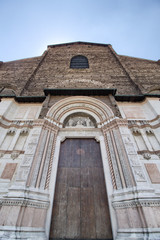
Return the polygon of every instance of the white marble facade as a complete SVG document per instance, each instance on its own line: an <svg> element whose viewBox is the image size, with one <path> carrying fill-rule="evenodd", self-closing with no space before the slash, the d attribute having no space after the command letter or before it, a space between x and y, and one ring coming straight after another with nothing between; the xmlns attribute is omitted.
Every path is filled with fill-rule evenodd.
<svg viewBox="0 0 160 240"><path fill-rule="evenodd" d="M0 239L49 239L49 231L54 195L60 145L65 138L75 137L84 138L94 138L100 142L101 151L111 219L113 235L114 240L141 239L160 239L160 123L160 102L158 98L147 98L142 102L117 102L122 118L116 118L109 106L99 100L92 97L73 97L65 97L52 106L44 119L39 119L39 115L42 107L41 103L18 103L12 98L2 98L0 105L0 221Z"/></svg>

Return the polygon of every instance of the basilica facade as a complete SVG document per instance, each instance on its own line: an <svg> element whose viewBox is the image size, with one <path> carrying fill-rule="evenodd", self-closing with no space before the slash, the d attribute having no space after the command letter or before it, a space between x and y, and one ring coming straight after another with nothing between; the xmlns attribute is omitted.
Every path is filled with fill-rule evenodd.
<svg viewBox="0 0 160 240"><path fill-rule="evenodd" d="M41 240L54 239L68 239L143 240L160 239L160 62L119 55L114 50L110 44L104 44L81 42L75 42L48 46L42 56L8 62L0 62L0 206L0 239L37 239Z"/></svg>

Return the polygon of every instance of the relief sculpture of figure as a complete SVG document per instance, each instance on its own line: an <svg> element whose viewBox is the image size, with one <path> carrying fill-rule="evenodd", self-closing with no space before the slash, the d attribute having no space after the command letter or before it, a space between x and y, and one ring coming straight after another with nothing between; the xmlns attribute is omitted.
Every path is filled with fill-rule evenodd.
<svg viewBox="0 0 160 240"><path fill-rule="evenodd" d="M74 122L72 118L70 118L68 122L69 127L72 127Z"/></svg>
<svg viewBox="0 0 160 240"><path fill-rule="evenodd" d="M81 118L79 116L76 126L81 126L82 127L83 126L83 122Z"/></svg>
<svg viewBox="0 0 160 240"><path fill-rule="evenodd" d="M88 116L85 120L87 128L88 127L92 126L91 125L91 122Z"/></svg>
<svg viewBox="0 0 160 240"><path fill-rule="evenodd" d="M91 121L89 117L85 117L77 116L79 117L74 117L69 119L66 126L71 127L82 127L80 128L85 127L93 127L92 121Z"/></svg>

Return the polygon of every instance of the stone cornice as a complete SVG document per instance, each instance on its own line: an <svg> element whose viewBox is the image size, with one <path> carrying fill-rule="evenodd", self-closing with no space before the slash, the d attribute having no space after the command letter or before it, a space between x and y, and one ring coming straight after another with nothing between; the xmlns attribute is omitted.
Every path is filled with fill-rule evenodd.
<svg viewBox="0 0 160 240"><path fill-rule="evenodd" d="M144 101L147 97L156 98L160 98L160 95L158 94L144 94L140 95L116 95L115 98L116 101L127 102L140 102Z"/></svg>
<svg viewBox="0 0 160 240"><path fill-rule="evenodd" d="M114 118L107 120L102 124L102 128L104 131L107 130L122 126L128 126L128 122L127 119L122 119L115 117L117 118Z"/></svg>
<svg viewBox="0 0 160 240"><path fill-rule="evenodd" d="M17 129L28 128L39 127L48 128L50 130L56 130L56 132L59 128L59 126L58 122L55 121L51 119L47 118L43 119L31 120L15 120L11 121L3 117L1 117L0 122L0 126L6 129L13 128Z"/></svg>
<svg viewBox="0 0 160 240"><path fill-rule="evenodd" d="M157 117L151 120L128 120L128 127L130 128L137 127L141 129L148 127L153 128L151 129L155 129L159 127L160 127L160 122L158 120L160 120L160 115L157 115ZM151 123L153 124L153 122L156 122L157 121L159 122L155 123L155 125L150 125L152 124Z"/></svg>
<svg viewBox="0 0 160 240"><path fill-rule="evenodd" d="M19 103L43 103L46 97L44 96L22 96L6 95L0 95L1 100L3 98L14 98L15 101Z"/></svg>
<svg viewBox="0 0 160 240"><path fill-rule="evenodd" d="M151 155L158 155L159 159L160 157L160 150L153 151L147 150L141 150L143 151L138 151L136 152L140 155L143 155L144 158L148 160L151 158Z"/></svg>
<svg viewBox="0 0 160 240"><path fill-rule="evenodd" d="M86 89L87 88L83 89L84 88L80 89L46 89L48 88L44 89L44 92L46 96L49 94L53 96L59 96L61 95L66 96L64 95L71 96L92 96L97 95L106 96L110 94L112 94L114 96L116 92L116 89Z"/></svg>
<svg viewBox="0 0 160 240"><path fill-rule="evenodd" d="M35 121L31 120L15 120L11 121L2 116L0 120L0 126L4 128L11 128L11 127L19 129L26 127L24 128L32 128L33 126L33 122Z"/></svg>

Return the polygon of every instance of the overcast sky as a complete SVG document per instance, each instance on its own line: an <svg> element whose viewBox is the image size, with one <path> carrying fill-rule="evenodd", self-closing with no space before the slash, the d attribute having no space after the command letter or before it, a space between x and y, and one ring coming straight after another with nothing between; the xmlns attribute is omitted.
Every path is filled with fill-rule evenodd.
<svg viewBox="0 0 160 240"><path fill-rule="evenodd" d="M160 0L0 0L0 61L9 61L31 57L39 56L47 49L47 45L78 41L111 44L116 52L119 54L155 60L160 59Z"/></svg>

